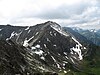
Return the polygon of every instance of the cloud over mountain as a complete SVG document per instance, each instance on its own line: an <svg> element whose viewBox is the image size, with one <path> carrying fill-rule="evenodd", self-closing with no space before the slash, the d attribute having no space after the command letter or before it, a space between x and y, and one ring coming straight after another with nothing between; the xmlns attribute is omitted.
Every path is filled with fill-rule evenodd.
<svg viewBox="0 0 100 75"><path fill-rule="evenodd" d="M0 0L0 24L6 24L8 23L16 25L33 25L40 22L40 23L45 21L50 20L55 21L59 23L63 26L75 26L83 28L90 28L92 25L93 29L95 26L96 30L98 28L100 28L99 23L100 25L100 4L99 6L100 1L98 0L73 0L75 1L71 0L70 1L62 0L64 1L60 0L59 1L57 0L52 0L54 1L48 0L8 0L10 1L6 0Z"/></svg>

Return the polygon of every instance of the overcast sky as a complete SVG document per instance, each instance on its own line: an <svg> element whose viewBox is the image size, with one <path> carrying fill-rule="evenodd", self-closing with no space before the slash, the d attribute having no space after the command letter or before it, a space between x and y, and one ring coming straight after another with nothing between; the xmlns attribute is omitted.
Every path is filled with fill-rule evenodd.
<svg viewBox="0 0 100 75"><path fill-rule="evenodd" d="M45 22L49 20L59 23L62 26L69 26L74 27L89 28L87 29L91 28L100 29L100 0L0 0L0 24L9 24L25 26L32 25L30 26L40 23Z"/></svg>

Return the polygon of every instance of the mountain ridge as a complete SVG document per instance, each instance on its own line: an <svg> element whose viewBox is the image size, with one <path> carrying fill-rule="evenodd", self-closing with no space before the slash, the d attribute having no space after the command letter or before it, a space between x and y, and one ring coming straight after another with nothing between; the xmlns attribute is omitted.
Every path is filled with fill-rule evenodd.
<svg viewBox="0 0 100 75"><path fill-rule="evenodd" d="M23 59L25 60L29 67L26 67L27 71L32 74L37 71L37 72L41 71L39 72L61 72L65 73L69 72L74 69L75 70L79 71L83 70L82 67L82 63L85 57L89 56L91 52L90 48L88 48L88 45L84 45L84 43L80 43L80 42L74 35L73 37L70 33L72 32L65 32L62 27L58 24L54 22L49 21L41 24L37 24L36 26L16 27L12 26L5 26L0 32L0 38L5 40L8 41L10 40L21 47L26 53L22 54L24 58ZM1 26L0 30L2 28Z"/></svg>

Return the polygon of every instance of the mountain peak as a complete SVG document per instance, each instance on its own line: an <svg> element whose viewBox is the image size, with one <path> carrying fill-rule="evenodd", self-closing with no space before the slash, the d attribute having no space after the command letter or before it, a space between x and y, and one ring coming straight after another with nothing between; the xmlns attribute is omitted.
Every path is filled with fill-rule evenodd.
<svg viewBox="0 0 100 75"><path fill-rule="evenodd" d="M44 24L53 28L54 29L56 29L61 30L61 26L55 22L51 21L48 21L44 23Z"/></svg>
<svg viewBox="0 0 100 75"><path fill-rule="evenodd" d="M48 21L43 24L50 25L56 25L57 27L57 25L61 27L60 25L55 22L51 21Z"/></svg>
<svg viewBox="0 0 100 75"><path fill-rule="evenodd" d="M57 23L52 21L46 21L48 22L44 22L47 23L52 24Z"/></svg>

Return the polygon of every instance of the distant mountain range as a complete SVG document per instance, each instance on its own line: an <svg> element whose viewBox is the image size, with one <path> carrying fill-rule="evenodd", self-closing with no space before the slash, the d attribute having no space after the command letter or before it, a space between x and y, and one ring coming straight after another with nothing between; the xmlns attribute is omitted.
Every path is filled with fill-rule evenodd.
<svg viewBox="0 0 100 75"><path fill-rule="evenodd" d="M69 28L63 28L58 24L54 22L50 21L44 23L35 25L36 26L27 26L23 27L19 26L4 25L0 25L0 75L59 75L76 75L79 73L83 73L87 75L91 75L95 74L91 72L87 72L84 70L88 67L85 65L89 64L90 66L90 64L90 60L92 65L94 63L92 59L94 59L97 57L94 57L96 53L96 49L100 48L96 46L92 43L90 39L89 41L88 38L81 34L76 30ZM84 62L89 62L89 63L86 63ZM96 62L97 58L95 61ZM95 48L95 52L94 50Z"/></svg>
<svg viewBox="0 0 100 75"><path fill-rule="evenodd" d="M89 40L93 42L95 44L100 46L100 29L98 30L92 29L86 30L75 27L70 28L75 31L76 32L77 32L85 37Z"/></svg>

